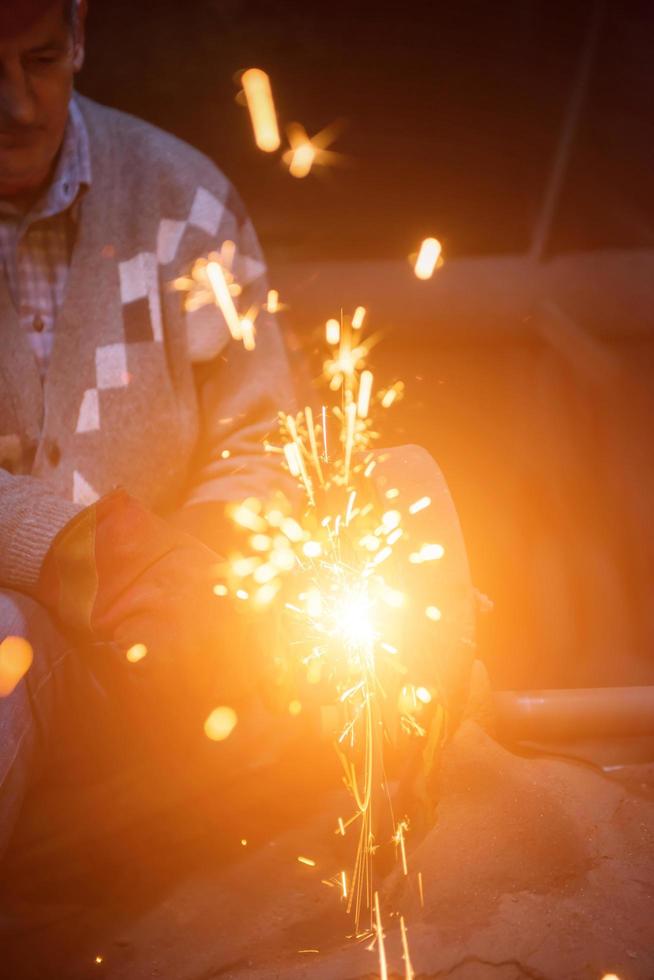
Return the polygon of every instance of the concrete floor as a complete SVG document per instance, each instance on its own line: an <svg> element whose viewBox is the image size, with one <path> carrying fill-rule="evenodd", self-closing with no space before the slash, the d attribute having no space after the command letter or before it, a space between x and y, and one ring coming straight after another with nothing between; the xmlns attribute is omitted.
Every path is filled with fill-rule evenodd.
<svg viewBox="0 0 654 980"><path fill-rule="evenodd" d="M607 972L626 980L650 980L654 973L654 923L650 912L654 885L654 771L649 743L603 747L593 760L556 757L535 748L511 753L468 720L444 753L437 821L427 833L409 832L409 876L393 871L382 887L382 910L390 977L405 977L398 913L405 915L414 974L420 978L576 980L599 980ZM20 900L14 896L12 939L3 944L3 977L132 980L159 977L177 980L304 978L352 980L380 975L377 951L345 939L352 928L336 889L322 883L347 866L349 841L334 833L337 816L350 812L347 798L301 762L281 780L238 779L218 798L137 826L95 848L91 873L49 882L48 891L33 878ZM417 871L424 876L424 909L418 898ZM298 863L299 854L314 859L315 868Z"/></svg>

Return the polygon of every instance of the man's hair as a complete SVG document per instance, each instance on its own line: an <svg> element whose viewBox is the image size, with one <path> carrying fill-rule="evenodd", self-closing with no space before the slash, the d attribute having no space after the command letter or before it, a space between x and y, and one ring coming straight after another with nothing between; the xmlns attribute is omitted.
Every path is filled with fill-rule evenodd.
<svg viewBox="0 0 654 980"><path fill-rule="evenodd" d="M63 11L66 22L72 30L77 22L79 7L79 0L0 0L0 37L5 38L16 36L26 29L48 10L58 3Z"/></svg>

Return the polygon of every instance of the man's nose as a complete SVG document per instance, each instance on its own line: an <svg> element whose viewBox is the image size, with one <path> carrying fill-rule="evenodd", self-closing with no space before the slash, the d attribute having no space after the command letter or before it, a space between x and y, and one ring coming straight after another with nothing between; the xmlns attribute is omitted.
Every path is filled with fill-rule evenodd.
<svg viewBox="0 0 654 980"><path fill-rule="evenodd" d="M0 119L5 125L26 126L32 125L35 120L35 102L25 70L21 64L5 64L0 65Z"/></svg>

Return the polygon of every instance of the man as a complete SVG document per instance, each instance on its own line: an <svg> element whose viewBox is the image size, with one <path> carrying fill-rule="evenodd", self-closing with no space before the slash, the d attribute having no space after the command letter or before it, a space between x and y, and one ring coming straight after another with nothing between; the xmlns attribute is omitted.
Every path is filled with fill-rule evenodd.
<svg viewBox="0 0 654 980"><path fill-rule="evenodd" d="M211 162L190 147L140 121L75 95L72 81L84 58L85 0L5 0L0 8L0 365L0 637L25 636L33 646L34 662L14 690L0 701L0 854L10 837L29 788L42 773L99 771L163 742L183 747L202 735L203 712L242 695L248 649L224 601L211 594L217 554L199 540L221 546L225 502L275 490L279 472L262 452L262 438L273 428L277 410L290 402L289 372L278 328L265 312L265 268L254 231L233 188ZM169 285L225 242L234 242L232 272L240 288L240 311L258 308L256 347L250 352L233 339L214 305L186 313L182 296ZM126 655L137 643L144 658L130 663Z"/></svg>

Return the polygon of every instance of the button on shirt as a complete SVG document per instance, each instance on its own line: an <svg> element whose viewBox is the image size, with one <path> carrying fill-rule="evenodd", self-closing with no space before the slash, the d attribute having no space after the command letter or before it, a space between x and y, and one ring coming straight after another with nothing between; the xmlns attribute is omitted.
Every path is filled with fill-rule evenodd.
<svg viewBox="0 0 654 980"><path fill-rule="evenodd" d="M81 197L91 181L91 168L88 133L80 110L72 98L62 145L52 179L44 193L26 214L7 201L0 201L0 261L21 325L26 332L43 379L46 373L52 351L56 318L64 299Z"/></svg>

